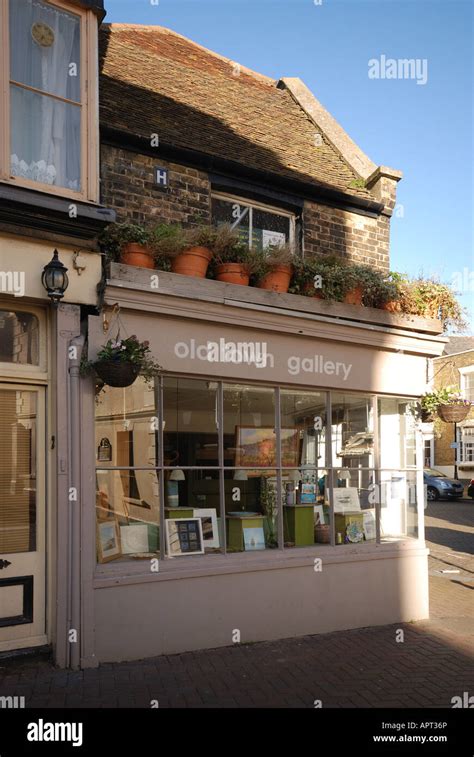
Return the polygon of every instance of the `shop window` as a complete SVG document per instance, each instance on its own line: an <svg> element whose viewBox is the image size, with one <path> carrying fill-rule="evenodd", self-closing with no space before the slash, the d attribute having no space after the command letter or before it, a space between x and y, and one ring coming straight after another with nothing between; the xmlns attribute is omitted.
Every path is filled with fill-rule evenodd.
<svg viewBox="0 0 474 757"><path fill-rule="evenodd" d="M294 218L292 214L237 198L232 198L213 194L212 201L212 220L215 225L229 224L238 231L242 241L252 249L264 249L271 245L281 245L285 243L294 241Z"/></svg>
<svg viewBox="0 0 474 757"><path fill-rule="evenodd" d="M97 544L97 558L99 563L132 559L160 557L160 534L159 530L160 516L160 497L159 474L156 470L137 469L133 471L102 469L98 468L96 474L97 489L96 502ZM136 493L133 486L137 487Z"/></svg>
<svg viewBox="0 0 474 757"><path fill-rule="evenodd" d="M164 465L177 467L190 466L203 466L210 467L219 465L217 422L217 383L183 378L164 378L163 383L163 414Z"/></svg>
<svg viewBox="0 0 474 757"><path fill-rule="evenodd" d="M415 464L415 428L410 402L401 398L379 398L375 405L373 396L226 383L183 377L164 377L150 387L141 378L127 389L103 389L96 404L98 562L154 556L177 557L330 545L358 545L418 536L417 475ZM373 426L378 415L378 435Z"/></svg>
<svg viewBox="0 0 474 757"><path fill-rule="evenodd" d="M8 180L71 196L77 196L96 201L98 192L95 179L96 167L97 119L94 115L97 69L86 40L98 23L91 11L56 0L0 0L8 17L9 69L4 71L4 100L2 110L7 121L4 125L5 133L9 134L8 165L1 166L1 171Z"/></svg>
<svg viewBox="0 0 474 757"><path fill-rule="evenodd" d="M172 557L196 554L213 554L221 552L224 544L224 523L221 517L220 498L220 482L219 471L211 469L184 469L175 468L164 472L165 486L165 521L167 554Z"/></svg>
<svg viewBox="0 0 474 757"><path fill-rule="evenodd" d="M39 324L38 319L35 315L25 312L0 310L0 363L2 362L25 365L39 365Z"/></svg>
<svg viewBox="0 0 474 757"><path fill-rule="evenodd" d="M244 470L240 469L235 470L229 469L225 471L224 488L226 520L227 551L232 552L255 551L278 548L279 544L278 530L279 514L279 509L277 497L278 487L277 471L273 469L255 469L249 468Z"/></svg>

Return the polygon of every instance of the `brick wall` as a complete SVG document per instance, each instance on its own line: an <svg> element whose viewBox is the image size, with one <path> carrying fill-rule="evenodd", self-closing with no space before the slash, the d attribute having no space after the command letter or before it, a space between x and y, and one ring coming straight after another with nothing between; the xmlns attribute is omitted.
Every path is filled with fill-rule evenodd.
<svg viewBox="0 0 474 757"><path fill-rule="evenodd" d="M206 173L160 159L159 165L169 169L169 189L164 191L156 188L153 183L153 170L157 163L156 158L145 156L107 145L103 145L101 159L101 200L105 206L116 210L118 222L129 220L140 223L157 221L178 222L185 226L195 223L200 218L202 223L210 221L210 183ZM304 208L304 244L305 254L330 253L345 255L352 260L369 264L381 269L389 269L389 217L381 216L375 219L306 201Z"/></svg>
<svg viewBox="0 0 474 757"><path fill-rule="evenodd" d="M210 183L205 173L160 159L159 165L169 169L169 190L161 190L154 186L154 168L157 164L156 158L137 154L103 144L101 158L101 200L105 206L116 210L118 222L129 220L140 223L159 222L178 222L185 226L195 223L198 217L204 223L210 221Z"/></svg>
<svg viewBox="0 0 474 757"><path fill-rule="evenodd" d="M355 262L364 263L383 270L389 270L389 219L386 215L375 218L367 217L339 209L306 202L304 210L304 244L305 254L310 255L317 253L328 253L342 255Z"/></svg>
<svg viewBox="0 0 474 757"><path fill-rule="evenodd" d="M450 355L437 359L433 361L434 369L434 385L436 389L446 386L450 386L454 385L460 388L460 375L456 369L472 365L474 365L474 351L470 351L457 355ZM455 450L450 448L450 444L454 441L454 425L451 423L445 423L441 421L437 424L440 435L435 439L434 446L434 460L435 466L447 466L454 465L455 459ZM471 409L467 419L474 420L474 408ZM451 363L454 363L455 367L451 368ZM465 466L471 469L472 466Z"/></svg>

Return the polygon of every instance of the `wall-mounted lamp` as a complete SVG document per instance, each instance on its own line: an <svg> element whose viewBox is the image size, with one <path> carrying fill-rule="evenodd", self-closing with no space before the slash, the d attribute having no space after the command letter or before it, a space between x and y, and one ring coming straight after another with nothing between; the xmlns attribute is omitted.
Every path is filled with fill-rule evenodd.
<svg viewBox="0 0 474 757"><path fill-rule="evenodd" d="M55 249L52 260L44 267L41 280L46 291L54 306L58 306L69 284L67 273L67 269L59 259L57 249Z"/></svg>

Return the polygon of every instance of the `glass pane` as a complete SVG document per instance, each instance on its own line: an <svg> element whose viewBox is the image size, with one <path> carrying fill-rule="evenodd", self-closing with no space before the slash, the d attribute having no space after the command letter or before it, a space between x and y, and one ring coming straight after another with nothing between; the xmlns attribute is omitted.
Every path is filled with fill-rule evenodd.
<svg viewBox="0 0 474 757"><path fill-rule="evenodd" d="M334 467L344 469L373 468L374 443L372 401L371 396L357 396L332 393L332 463Z"/></svg>
<svg viewBox="0 0 474 757"><path fill-rule="evenodd" d="M326 462L325 432L326 422L326 394L322 392L297 392L290 390L281 390L281 417L282 467L289 467L297 465L314 466L325 466Z"/></svg>
<svg viewBox="0 0 474 757"><path fill-rule="evenodd" d="M111 561L159 557L159 474L153 470L115 471L98 468L96 474L97 562L102 563Z"/></svg>
<svg viewBox="0 0 474 757"><path fill-rule="evenodd" d="M418 533L417 518L417 508L416 471L412 470L380 471L380 484L378 488L380 500L381 534L381 539L385 540L393 538L408 537L416 538Z"/></svg>
<svg viewBox="0 0 474 757"><path fill-rule="evenodd" d="M36 551L36 499L37 435L36 415L37 411L37 399L35 393L4 389L0 389L0 555L32 551Z"/></svg>
<svg viewBox="0 0 474 757"><path fill-rule="evenodd" d="M254 208L252 220L252 246L260 249L264 249L271 245L280 245L289 241L290 235L290 219L286 216L277 215L277 214Z"/></svg>
<svg viewBox="0 0 474 757"><path fill-rule="evenodd" d="M242 242L249 244L249 234L250 212L249 207L237 201L224 200L216 198L212 198L212 221L214 225L229 224L233 226L239 233Z"/></svg>
<svg viewBox="0 0 474 757"><path fill-rule="evenodd" d="M283 470L282 477L284 547L298 547L311 546L315 544L330 544L330 511L327 486L327 471L323 468L314 468L306 466L299 469Z"/></svg>
<svg viewBox="0 0 474 757"><path fill-rule="evenodd" d="M205 465L213 467L218 465L217 405L217 383L201 380L165 378L163 384L164 424L164 465L176 467Z"/></svg>
<svg viewBox="0 0 474 757"><path fill-rule="evenodd" d="M10 0L9 10L10 24L10 78L15 81L45 92L78 102L80 101L80 17L72 14L61 8L56 8L39 0Z"/></svg>
<svg viewBox="0 0 474 757"><path fill-rule="evenodd" d="M382 468L406 468L416 465L416 425L415 414L410 411L413 403L405 399L393 398L380 398L378 402L380 449L380 463Z"/></svg>
<svg viewBox="0 0 474 757"><path fill-rule="evenodd" d="M29 313L0 310L0 362L35 365L39 365L39 323L36 316ZM15 272L11 272L11 278L6 272L6 279L8 290L14 292L17 286L21 286L21 280L16 278Z"/></svg>
<svg viewBox="0 0 474 757"><path fill-rule="evenodd" d="M226 384L224 388L224 459L225 465L248 468L253 467L273 467L276 462L275 399L275 392L273 388L256 387Z"/></svg>
<svg viewBox="0 0 474 757"><path fill-rule="evenodd" d="M130 387L120 388L104 387L97 397L95 416L95 444L97 465L101 467L118 466L129 467L140 466L138 467L154 466L158 465L158 445L159 441L157 413L155 411L155 393L152 385L146 383L140 376Z"/></svg>
<svg viewBox="0 0 474 757"><path fill-rule="evenodd" d="M277 472L273 470L240 469L226 471L225 484L225 497L227 540L227 552L255 551L276 548L278 544Z"/></svg>
<svg viewBox="0 0 474 757"><path fill-rule="evenodd" d="M367 542L375 542L376 536L376 508L378 487L374 470L359 468L342 468L333 470L333 480L334 484L333 493L336 544L347 544Z"/></svg>
<svg viewBox="0 0 474 757"><path fill-rule="evenodd" d="M223 530L224 526L220 514L220 484L218 471L202 469L184 470L178 468L165 471L165 519L173 521L177 520L177 524L167 525L168 553L174 556L193 554L212 554L221 552L224 541ZM179 528L184 522L185 528ZM189 530L193 522L195 526ZM196 528L196 518L199 522ZM185 521L190 521L186 526Z"/></svg>
<svg viewBox="0 0 474 757"><path fill-rule="evenodd" d="M48 96L40 95L13 85L11 89L11 175L50 185L58 186L76 191L81 190L80 164L81 156L81 107L58 101Z"/></svg>

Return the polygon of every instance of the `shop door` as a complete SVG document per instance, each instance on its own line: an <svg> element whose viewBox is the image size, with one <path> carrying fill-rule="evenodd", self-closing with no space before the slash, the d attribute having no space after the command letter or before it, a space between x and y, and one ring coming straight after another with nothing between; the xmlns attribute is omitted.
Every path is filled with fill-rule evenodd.
<svg viewBox="0 0 474 757"><path fill-rule="evenodd" d="M45 409L43 388L0 383L0 652L44 644L47 640L45 633Z"/></svg>

